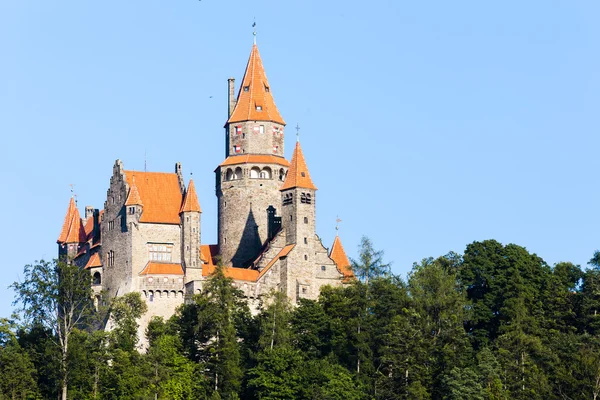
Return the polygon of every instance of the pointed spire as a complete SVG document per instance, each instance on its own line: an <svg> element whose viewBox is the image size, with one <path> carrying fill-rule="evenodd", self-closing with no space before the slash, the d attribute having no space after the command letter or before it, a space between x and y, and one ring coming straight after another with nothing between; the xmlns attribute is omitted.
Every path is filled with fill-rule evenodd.
<svg viewBox="0 0 600 400"><path fill-rule="evenodd" d="M79 212L75 203L74 197L71 197L70 201L61 232L57 241L58 244L71 243L82 243L86 241L86 237Z"/></svg>
<svg viewBox="0 0 600 400"><path fill-rule="evenodd" d="M191 179L183 201L180 211L180 213L185 212L201 212L201 210L198 199L193 179Z"/></svg>
<svg viewBox="0 0 600 400"><path fill-rule="evenodd" d="M280 190L284 190L296 187L317 190L317 189L312 180L308 171L301 147L299 142L296 142L296 146L292 158L285 182L284 183Z"/></svg>
<svg viewBox="0 0 600 400"><path fill-rule="evenodd" d="M266 76L257 46L254 43L249 59L244 76L237 99L236 105L227 123L241 122L246 121L270 121L285 125L285 123L276 106L273 98L269 83Z"/></svg>
<svg viewBox="0 0 600 400"><path fill-rule="evenodd" d="M337 235L336 236L330 252L329 256L335 263L339 271L343 274L345 279L348 279L354 277L354 275L351 269L351 264L348 258L342 245L341 241Z"/></svg>
<svg viewBox="0 0 600 400"><path fill-rule="evenodd" d="M131 206L136 205L143 206L143 204L137 186L135 182L135 174L132 178L132 183L130 187L129 193L125 203L125 206Z"/></svg>

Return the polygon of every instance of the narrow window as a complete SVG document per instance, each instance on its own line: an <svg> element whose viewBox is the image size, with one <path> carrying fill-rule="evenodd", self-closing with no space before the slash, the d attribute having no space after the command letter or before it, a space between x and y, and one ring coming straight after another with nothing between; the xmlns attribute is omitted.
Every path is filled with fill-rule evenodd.
<svg viewBox="0 0 600 400"><path fill-rule="evenodd" d="M306 237L304 237L304 244L308 244L308 241Z"/></svg>
<svg viewBox="0 0 600 400"><path fill-rule="evenodd" d="M308 217L304 217L304 223L307 224L308 224Z"/></svg>
<svg viewBox="0 0 600 400"><path fill-rule="evenodd" d="M326 271L326 266L322 265L324 266L321 266L321 271Z"/></svg>
<svg viewBox="0 0 600 400"><path fill-rule="evenodd" d="M306 261L308 260L308 256L306 255L304 255L305 262Z"/></svg>
<svg viewBox="0 0 600 400"><path fill-rule="evenodd" d="M264 133L264 125L260 125L259 128L259 133L262 133L260 134ZM258 110L258 107L257 108Z"/></svg>

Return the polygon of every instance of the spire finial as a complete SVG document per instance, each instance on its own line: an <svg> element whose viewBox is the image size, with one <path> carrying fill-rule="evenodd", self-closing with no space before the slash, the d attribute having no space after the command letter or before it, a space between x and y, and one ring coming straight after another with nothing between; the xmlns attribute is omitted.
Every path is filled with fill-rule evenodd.
<svg viewBox="0 0 600 400"><path fill-rule="evenodd" d="M71 196L73 199L74 195L74 184L71 184L69 185L70 187Z"/></svg>
<svg viewBox="0 0 600 400"><path fill-rule="evenodd" d="M337 234L339 230L339 223L343 221L338 217L340 216L336 216L336 228L335 226L336 232L336 237L337 235Z"/></svg>
<svg viewBox="0 0 600 400"><path fill-rule="evenodd" d="M253 28L253 42L255 46L256 44L256 38L257 34L256 27L256 20L254 16L254 21L252 26Z"/></svg>
<svg viewBox="0 0 600 400"><path fill-rule="evenodd" d="M301 141L299 140L300 134L300 127L298 122L295 129L296 129L296 134L297 142Z"/></svg>

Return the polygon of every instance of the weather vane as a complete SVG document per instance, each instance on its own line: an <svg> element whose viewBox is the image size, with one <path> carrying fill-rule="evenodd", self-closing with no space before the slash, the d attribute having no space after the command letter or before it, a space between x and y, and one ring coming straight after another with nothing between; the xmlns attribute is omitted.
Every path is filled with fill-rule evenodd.
<svg viewBox="0 0 600 400"><path fill-rule="evenodd" d="M255 45L256 43L256 37L257 33L256 28L256 21L254 16L254 21L252 27L254 28L253 31L253 37L254 37L253 39Z"/></svg>
<svg viewBox="0 0 600 400"><path fill-rule="evenodd" d="M299 142L300 128L299 123L297 123L297 125L295 129L296 129L296 132L297 142Z"/></svg>
<svg viewBox="0 0 600 400"><path fill-rule="evenodd" d="M339 230L339 223L343 221L338 217L340 216L336 216L336 234Z"/></svg>

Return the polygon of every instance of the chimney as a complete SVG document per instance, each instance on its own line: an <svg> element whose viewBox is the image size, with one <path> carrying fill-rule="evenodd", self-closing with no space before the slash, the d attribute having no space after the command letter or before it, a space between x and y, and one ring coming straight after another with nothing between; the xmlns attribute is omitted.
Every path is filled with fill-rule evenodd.
<svg viewBox="0 0 600 400"><path fill-rule="evenodd" d="M234 88L235 79L232 77L228 79L228 118L230 117L233 112L234 109L236 104L235 95L235 86Z"/></svg>

